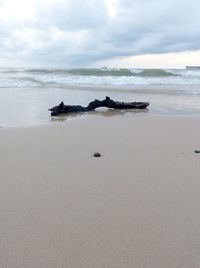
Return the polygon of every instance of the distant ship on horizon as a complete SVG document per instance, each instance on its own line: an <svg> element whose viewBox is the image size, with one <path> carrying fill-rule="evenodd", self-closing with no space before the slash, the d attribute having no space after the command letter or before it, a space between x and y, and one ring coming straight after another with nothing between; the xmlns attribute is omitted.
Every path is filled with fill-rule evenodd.
<svg viewBox="0 0 200 268"><path fill-rule="evenodd" d="M200 70L200 66L186 66L186 70Z"/></svg>

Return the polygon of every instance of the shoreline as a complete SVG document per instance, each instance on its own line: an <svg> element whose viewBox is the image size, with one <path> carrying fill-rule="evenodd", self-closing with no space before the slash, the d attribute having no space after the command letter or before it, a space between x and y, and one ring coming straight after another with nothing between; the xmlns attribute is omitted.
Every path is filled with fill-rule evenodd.
<svg viewBox="0 0 200 268"><path fill-rule="evenodd" d="M27 124L29 123L18 124L0 125L0 130L3 129L28 128L41 127L56 126L60 124L68 125L70 122L77 121L87 120L91 121L96 119L94 118L99 118L103 120L107 120L109 118L123 120L133 120L139 118L153 118L158 119L163 117L164 118L170 118L174 119L183 118L200 118L200 114L198 113L176 113L170 112L168 113L164 112L154 113L144 109L145 110L134 111L134 112L127 109L128 110L115 110L103 109L101 110L99 109L94 111L82 113L77 113L65 114L53 117L49 116L49 120L32 123Z"/></svg>
<svg viewBox="0 0 200 268"><path fill-rule="evenodd" d="M132 118L126 117L99 117L94 116L78 120L72 120L66 123L27 127L5 128L0 129L0 194L1 198L0 207L1 214L0 237L0 266L8 268L63 267L85 268L120 267L140 267L157 268L180 267L184 268L195 267L199 264L200 230L200 218L199 210L200 196L199 192L200 184L199 176L200 172L200 155L193 152L200 149L200 132L199 117L168 117L136 116ZM99 159L93 157L94 152L98 152L102 155Z"/></svg>

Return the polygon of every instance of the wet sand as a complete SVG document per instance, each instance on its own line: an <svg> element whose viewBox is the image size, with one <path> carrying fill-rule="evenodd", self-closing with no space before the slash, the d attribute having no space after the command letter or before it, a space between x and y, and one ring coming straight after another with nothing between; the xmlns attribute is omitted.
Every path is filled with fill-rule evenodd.
<svg viewBox="0 0 200 268"><path fill-rule="evenodd" d="M193 150L200 149L200 117L150 117L145 115L140 117L97 117L93 116L45 126L18 128L0 128L0 268L52 268L59 267L82 268L115 268L119 267L154 268L196 268L200 265L200 154L195 154ZM103 156L99 158L93 157L93 152L100 152Z"/></svg>

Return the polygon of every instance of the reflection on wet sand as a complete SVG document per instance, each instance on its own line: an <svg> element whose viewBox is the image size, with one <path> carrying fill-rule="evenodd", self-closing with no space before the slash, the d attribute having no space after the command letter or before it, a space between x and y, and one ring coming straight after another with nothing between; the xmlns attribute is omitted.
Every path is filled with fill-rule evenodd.
<svg viewBox="0 0 200 268"><path fill-rule="evenodd" d="M143 115L148 113L148 108L142 110L140 109L126 109L122 110L112 109L104 109L100 108L102 109L97 109L94 111L78 113L64 114L62 114L58 116L52 116L51 119L52 122L59 122L73 119L78 118L85 116L101 116L108 117L125 116L129 116L127 117L134 116Z"/></svg>

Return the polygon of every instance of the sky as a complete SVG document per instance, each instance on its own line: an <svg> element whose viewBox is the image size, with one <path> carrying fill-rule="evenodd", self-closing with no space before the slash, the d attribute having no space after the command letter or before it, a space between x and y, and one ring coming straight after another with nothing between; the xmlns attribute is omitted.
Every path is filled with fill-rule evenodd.
<svg viewBox="0 0 200 268"><path fill-rule="evenodd" d="M106 66L110 67L157 68L183 68L187 65L200 65L200 18L199 14L200 6L200 0L0 0L0 66L21 67L25 66L44 67L97 67Z"/></svg>

